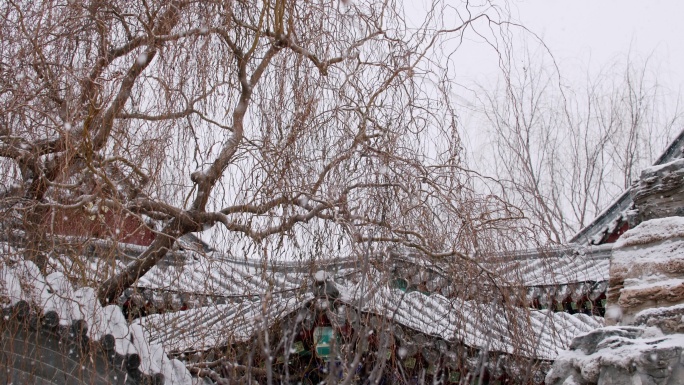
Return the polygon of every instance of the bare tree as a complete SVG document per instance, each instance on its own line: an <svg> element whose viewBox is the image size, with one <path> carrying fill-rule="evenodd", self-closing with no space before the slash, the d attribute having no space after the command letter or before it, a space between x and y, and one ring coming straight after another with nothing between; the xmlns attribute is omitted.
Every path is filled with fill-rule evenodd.
<svg viewBox="0 0 684 385"><path fill-rule="evenodd" d="M1 6L0 154L3 164L0 176L7 187L2 193L4 227L27 242L27 258L37 260L49 249L50 237L63 231L62 216L73 222L106 221L105 237L120 239L117 225L132 217L155 234L150 246L121 273L106 279L99 288L100 301L107 304L161 260L179 236L222 226L225 247L266 256L277 250L301 250L317 244L336 245L339 253L353 253L354 244L372 242L377 249L398 245L420 251L427 256L473 262L467 251L477 247L473 234L494 230L517 213L502 201L474 193L470 180L473 176L462 167L455 115L448 93L436 92L444 82L438 61L425 59L448 55L440 44L449 37L459 37L478 22L497 27L501 10L493 5L457 10L439 2L433 4L424 22L411 29L398 2L361 1L345 5L336 1L304 2L269 0L263 1L164 1L60 2L8 1Z"/></svg>

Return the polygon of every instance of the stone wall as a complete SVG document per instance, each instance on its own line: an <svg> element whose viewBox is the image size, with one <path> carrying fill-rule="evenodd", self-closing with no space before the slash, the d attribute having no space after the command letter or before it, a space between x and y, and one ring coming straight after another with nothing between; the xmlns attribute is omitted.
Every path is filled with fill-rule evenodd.
<svg viewBox="0 0 684 385"><path fill-rule="evenodd" d="M637 313L646 309L671 306L684 303L684 217L669 217L647 220L626 233L615 243L611 260L609 287L607 294L608 308L613 310L606 313L607 325L614 324L631 325Z"/></svg>

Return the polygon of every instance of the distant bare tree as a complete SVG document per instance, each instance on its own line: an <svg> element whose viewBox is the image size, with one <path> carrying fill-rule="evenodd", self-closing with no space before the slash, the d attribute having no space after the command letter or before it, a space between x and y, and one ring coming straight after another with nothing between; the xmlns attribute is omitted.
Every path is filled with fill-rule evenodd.
<svg viewBox="0 0 684 385"><path fill-rule="evenodd" d="M649 61L637 65L633 60L616 62L593 77L589 75L584 86L565 86L553 62L538 53L527 52L519 66L509 62L507 80L495 91L481 89L479 100L490 132L493 158L488 158L483 167L493 170L496 181L501 183L501 194L507 201L521 209L534 228L540 242L563 243L588 223L618 195L628 188L642 168L651 164L678 131L682 116L677 97L672 98L650 70Z"/></svg>

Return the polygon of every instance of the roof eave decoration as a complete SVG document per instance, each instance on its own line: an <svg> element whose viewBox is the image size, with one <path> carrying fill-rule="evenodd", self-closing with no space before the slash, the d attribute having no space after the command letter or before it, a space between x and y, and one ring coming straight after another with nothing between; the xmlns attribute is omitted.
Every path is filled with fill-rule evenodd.
<svg viewBox="0 0 684 385"><path fill-rule="evenodd" d="M160 344L150 343L148 337L140 325L129 325L118 305L101 306L97 300L95 290L87 287L74 290L70 283L63 274L56 272L44 277L37 266L29 261L19 261L12 266L0 265L0 300L5 303L3 310L5 321L10 320L10 316L16 316L19 321L34 329L47 328L66 338L77 339L82 345L91 344L102 349L111 363L128 372L132 379L137 379L142 383L148 383L172 385L192 385L192 378L183 363L168 358Z"/></svg>

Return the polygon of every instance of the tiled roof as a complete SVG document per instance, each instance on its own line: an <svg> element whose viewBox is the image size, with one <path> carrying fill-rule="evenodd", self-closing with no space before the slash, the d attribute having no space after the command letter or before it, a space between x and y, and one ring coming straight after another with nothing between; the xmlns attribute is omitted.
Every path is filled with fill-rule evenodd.
<svg viewBox="0 0 684 385"><path fill-rule="evenodd" d="M367 276L375 279L360 280L358 276L347 279L338 276L336 286L340 293L339 300L350 308L377 315L429 336L451 342L459 342L468 346L544 360L552 360L558 351L566 348L575 336L601 326L604 319L580 314L574 315L544 311L528 311L513 307L504 309L474 302L447 298L439 294L426 295L419 292L404 292L398 289L390 288L380 272L372 271ZM268 325L276 319L309 305L314 296L309 294L298 297L292 293L271 298L255 297L254 301L218 305L214 304L194 309L145 317L139 322L167 349L180 352L206 349L248 339L255 330L263 329L262 321L266 320ZM512 317L517 320L515 328L507 322ZM195 330L192 325L202 325L201 330Z"/></svg>
<svg viewBox="0 0 684 385"><path fill-rule="evenodd" d="M544 360L552 360L557 352L567 347L573 337L603 325L602 317L590 317L583 314L573 315L561 312L557 313L545 311L530 311L515 307L506 307L448 298L438 294L425 295L417 291L409 292L383 285L361 289L358 283L348 287L341 287L342 300L354 306L362 305L362 310L379 315L427 335L450 341L458 341L470 346ZM516 327L509 324L511 318L516 319ZM522 338L515 333L527 334Z"/></svg>
<svg viewBox="0 0 684 385"><path fill-rule="evenodd" d="M217 297L241 297L258 296L267 292L278 293L292 291L310 285L312 273L319 269L331 270L343 274L347 271L355 270L355 261L348 259L324 261L296 262L275 262L271 263L233 258L215 252L205 254L192 251L176 251L158 264L136 282L136 287L175 293L204 294ZM93 256L58 255L53 257L51 265L56 269L68 275L73 274L74 278L85 279L92 282L100 282L122 270L128 261L120 256L119 258L99 258L95 252ZM131 254L144 251L143 247L133 247L126 245L126 251ZM109 244L102 247L111 247Z"/></svg>
<svg viewBox="0 0 684 385"><path fill-rule="evenodd" d="M496 272L501 273L510 280L521 283L525 286L540 286L566 284L582 282L599 282L608 280L608 268L611 252L611 245L602 246L574 247L565 247L550 249L528 250L511 253L502 254L497 263L492 265Z"/></svg>
<svg viewBox="0 0 684 385"><path fill-rule="evenodd" d="M586 295L597 297L606 290L609 274L611 246L566 247L543 249L534 249L491 255L486 258L491 262L483 262L482 266L500 275L503 281L513 287L526 287L529 302L536 298L561 302L570 296L580 298ZM448 272L453 269L438 263L427 263L416 256L399 254L394 257L394 263L408 262L398 273L410 284L419 284L428 277L428 282L443 282L432 286L439 286L441 294L450 297L450 288L448 284ZM435 274L425 274L424 270L430 271ZM417 264L422 269L414 269Z"/></svg>
<svg viewBox="0 0 684 385"><path fill-rule="evenodd" d="M270 328L274 322L282 318L298 308L314 297L310 294L299 297L293 295L277 296L271 298L257 297L253 300L223 304L204 306L185 311L156 314L138 319L134 322L148 331L151 337L151 342L162 344L167 351L174 352L204 351L216 347L226 346L236 342L243 342L252 338L256 331Z"/></svg>
<svg viewBox="0 0 684 385"><path fill-rule="evenodd" d="M328 271L329 280L335 281L340 292L340 300L364 312L379 315L419 332L449 341L459 341L473 347L482 347L527 357L548 360L553 358L556 351L564 349L574 336L597 327L603 320L586 316L511 308L503 310L488 305L446 297L438 292L428 296L417 292L405 293L389 286L390 273L371 270L364 279L356 260L344 259L321 263L263 263L226 257L216 253L202 254L186 251L176 253L154 268L138 281L136 287L147 289L153 301L165 301L169 295L176 300L185 295L203 295L203 300L192 304L188 310L149 315L136 321L130 328L143 328L149 336L148 341L173 352L200 351L248 339L265 319L269 327L273 321L309 304L313 298L312 289L317 269ZM607 249L598 247L578 252L571 249L559 249L540 258L539 252L529 251L499 256L502 263L492 264L506 279L529 287L529 295L538 297L544 294L535 292L546 286L555 288L553 295L569 295L568 290L582 293L605 289L608 273ZM80 256L54 256L51 267L66 274L75 273L75 278L85 276L96 283L117 272L125 266L125 260ZM527 320L522 325L533 338L519 339L509 331L507 321L510 317ZM422 263L417 271L423 269L439 271L439 266ZM391 255L390 260L412 261L410 256Z"/></svg>
<svg viewBox="0 0 684 385"><path fill-rule="evenodd" d="M340 259L327 261L277 262L263 263L259 261L241 260L216 253L202 254L189 251L175 252L172 261L163 261L138 280L136 287L177 296L188 294L227 298L259 296L265 293L282 294L289 292L301 292L311 285L314 271L325 270L338 281L361 270L360 262L355 259ZM484 262L484 266L497 273L513 285L531 288L547 286L558 288L556 295L568 295L567 291L576 292L606 289L601 283L607 282L610 252L610 247L593 246L581 249L565 248L546 250L528 250L496 256L497 262ZM124 268L127 262L120 259L76 256L55 257L52 264L56 269L79 278L84 277L93 282L100 282ZM410 282L424 280L427 272L433 282L444 281L440 286L441 294L448 296L449 289L447 269L412 255L394 253L382 260L375 261L381 264L408 263L410 276L403 277Z"/></svg>

